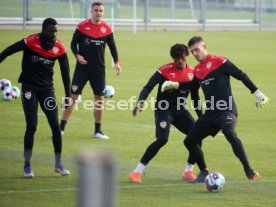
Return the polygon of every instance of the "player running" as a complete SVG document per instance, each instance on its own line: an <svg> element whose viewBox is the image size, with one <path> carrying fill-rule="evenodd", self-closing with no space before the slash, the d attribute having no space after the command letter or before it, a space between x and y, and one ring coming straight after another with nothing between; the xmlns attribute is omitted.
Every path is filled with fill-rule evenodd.
<svg viewBox="0 0 276 207"><path fill-rule="evenodd" d="M259 173L254 171L250 165L241 140L239 139L235 130L237 119L237 108L231 91L230 76L231 76L238 80L242 81L245 86L257 97L256 106L261 107L267 104L269 100L265 95L261 93L255 85L245 73L239 69L230 61L224 57L208 54L206 45L201 36L195 36L189 40L188 44L190 51L199 63L194 70L195 77L200 83L205 97L206 105L206 111L204 115L199 118L185 139L184 143L192 157L195 157L200 170L200 173L193 183L200 183L204 182L205 178L208 174L208 172L201 147L199 145L203 139L209 135L215 136L220 129L227 140L231 145L234 153L239 159L243 166L246 175L249 180L255 180L259 175ZM174 88L172 83L170 88Z"/></svg>
<svg viewBox="0 0 276 207"><path fill-rule="evenodd" d="M133 111L133 116L136 116L138 112L143 109L144 103L150 93L157 84L159 84L158 89L155 114L156 134L156 140L150 145L148 147L137 166L129 176L129 180L134 183L142 183L141 177L142 173L146 166L150 161L166 143L167 143L171 124L175 126L180 131L185 134L187 134L191 128L194 122L193 118L186 108L186 99L191 91L191 98L195 104L195 108L198 108L199 100L198 90L199 84L194 79L193 68L186 63L186 58L189 54L188 47L182 44L174 44L170 50L170 55L174 61L160 67L149 80L140 93L137 104ZM193 173L193 168L195 160L190 156L182 176L184 180L193 180L197 177ZM179 88L180 89L162 92L166 87L161 88L162 84L167 80L181 82ZM199 117L201 114L201 109L195 111Z"/></svg>
<svg viewBox="0 0 276 207"><path fill-rule="evenodd" d="M52 138L55 155L55 163L54 170L64 176L70 175L70 172L65 168L61 162L62 144L61 134L59 126L57 104L54 92L53 81L53 68L56 60L59 61L66 97L70 98L70 84L69 65L66 50L64 46L60 41L56 39L57 29L57 23L55 19L48 18L43 21L41 33L31 35L19 41L5 49L0 55L0 63L8 56L23 50L22 71L19 78L19 82L22 83L22 101L26 122L26 129L24 139L24 156L25 160L24 169L24 177L29 178L33 178L34 174L31 167L30 161L31 159L35 133L37 125L38 102L46 116L52 132Z"/></svg>
<svg viewBox="0 0 276 207"><path fill-rule="evenodd" d="M101 131L101 125L103 117L103 93L105 86L105 60L104 56L106 44L109 46L115 65L116 73L118 76L121 72L121 68L119 62L118 55L115 43L112 29L107 23L102 20L104 13L104 5L100 2L93 2L91 9L91 13L92 17L80 23L75 31L71 44L72 51L77 59L77 61L71 88L73 104L69 102L71 104L66 104L66 108L63 112L60 126L62 134L64 134L65 126L72 112L74 103L78 98L87 82L89 82L94 94L95 102L94 114L95 126L94 138L103 139L109 139L109 137Z"/></svg>

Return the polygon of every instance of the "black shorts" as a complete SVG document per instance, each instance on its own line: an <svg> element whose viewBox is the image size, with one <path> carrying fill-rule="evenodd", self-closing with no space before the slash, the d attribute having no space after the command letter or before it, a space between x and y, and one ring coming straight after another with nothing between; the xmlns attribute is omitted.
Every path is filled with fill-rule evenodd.
<svg viewBox="0 0 276 207"><path fill-rule="evenodd" d="M26 120L27 126L30 125L36 127L37 123L38 103L39 103L42 110L45 114L47 118L50 125L51 126L58 126L59 128L58 115L58 105L54 92L54 88L50 87L47 89L41 89L35 86L29 84L23 83L22 84L22 102Z"/></svg>
<svg viewBox="0 0 276 207"><path fill-rule="evenodd" d="M205 114L198 119L191 130L188 135L188 139L191 139L191 141L196 143L200 141L210 135L214 137L220 130L225 131L223 130L228 129L235 130L237 119L237 115L234 113L230 111L226 111L224 112L220 112L213 114Z"/></svg>
<svg viewBox="0 0 276 207"><path fill-rule="evenodd" d="M157 139L158 138L163 138L167 139L168 138L171 124L175 126L178 130L185 134L187 134L190 130L195 122L193 118L188 111L180 110L182 111L172 110L156 110L155 113L156 134Z"/></svg>
<svg viewBox="0 0 276 207"><path fill-rule="evenodd" d="M81 70L75 70L73 77L71 89L71 93L74 94L81 94L83 89L87 82L88 80L89 82L94 94L99 96L103 96L103 91L105 87L105 74L89 75Z"/></svg>

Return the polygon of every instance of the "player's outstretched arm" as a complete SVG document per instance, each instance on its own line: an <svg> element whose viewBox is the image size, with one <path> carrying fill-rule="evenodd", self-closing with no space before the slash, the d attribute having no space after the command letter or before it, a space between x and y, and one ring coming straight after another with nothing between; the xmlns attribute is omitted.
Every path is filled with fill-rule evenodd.
<svg viewBox="0 0 276 207"><path fill-rule="evenodd" d="M266 96L259 90L259 89L255 91L254 94L256 97L256 106L257 108L262 107L263 107L268 104L269 100L270 99Z"/></svg>
<svg viewBox="0 0 276 207"><path fill-rule="evenodd" d="M147 98L150 93L156 85L161 83L164 82L164 78L163 77L160 73L156 71L151 77L140 93L137 104L132 113L134 117L135 116L136 116L138 112L141 112L143 107L144 107L144 102Z"/></svg>
<svg viewBox="0 0 276 207"><path fill-rule="evenodd" d="M17 52L24 50L24 49L26 45L24 39L21 40L13 44L8 47L3 51L0 54L0 64L3 61L9 56Z"/></svg>

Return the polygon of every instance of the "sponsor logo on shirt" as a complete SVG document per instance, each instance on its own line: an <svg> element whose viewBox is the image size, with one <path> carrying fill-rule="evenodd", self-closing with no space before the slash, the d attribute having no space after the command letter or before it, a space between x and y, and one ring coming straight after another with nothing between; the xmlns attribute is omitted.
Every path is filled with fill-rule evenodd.
<svg viewBox="0 0 276 207"><path fill-rule="evenodd" d="M174 73L169 73L169 75L173 78L177 77L176 76L176 74Z"/></svg>
<svg viewBox="0 0 276 207"><path fill-rule="evenodd" d="M202 83L200 84L209 85L210 83L210 82L215 80L215 78L209 78L200 82Z"/></svg>
<svg viewBox="0 0 276 207"><path fill-rule="evenodd" d="M85 45L89 45L91 41L89 40L91 39L87 38L84 40Z"/></svg>
<svg viewBox="0 0 276 207"><path fill-rule="evenodd" d="M31 58L33 62L37 62L38 60L38 56L34 55L32 55Z"/></svg>

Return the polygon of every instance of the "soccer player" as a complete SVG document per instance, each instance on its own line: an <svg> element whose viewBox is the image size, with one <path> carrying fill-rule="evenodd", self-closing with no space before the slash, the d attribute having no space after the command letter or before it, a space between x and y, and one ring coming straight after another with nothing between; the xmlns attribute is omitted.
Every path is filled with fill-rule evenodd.
<svg viewBox="0 0 276 207"><path fill-rule="evenodd" d="M256 106L261 107L267 104L269 100L265 95L261 93L249 77L229 60L224 57L212 55L207 52L206 45L201 36L195 36L189 40L188 44L190 51L199 63L194 70L195 77L200 83L205 97L206 105L206 110L203 116L199 118L185 139L184 143L189 151L190 155L195 158L200 170L200 173L193 183L203 183L208 172L201 147L197 144L209 135L215 136L220 129L229 143L230 143L235 155L239 159L243 166L246 175L249 180L255 180L259 175L259 173L254 171L250 165L241 140L239 139L235 130L237 119L237 108L232 95L230 81L231 76L238 80L242 81L245 86L256 96ZM177 88L173 82L170 88L167 84L168 89L173 88Z"/></svg>
<svg viewBox="0 0 276 207"><path fill-rule="evenodd" d="M189 54L188 46L181 44L176 44L171 47L170 52L173 62L161 66L151 77L140 93L138 101L133 111L133 116L136 116L138 112L142 110L145 101L150 93L157 84L159 84L158 88L155 114L156 134L156 139L153 143L149 145L137 166L129 176L129 180L134 183L142 183L141 177L142 173L146 166L150 161L167 142L168 140L171 124L175 126L181 133L187 134L194 123L194 119L188 111L186 104L186 99L191 91L191 98L194 103L195 107L200 109L195 111L199 117L201 114L201 110L198 106L199 102L199 97L198 92L199 86L198 82L194 80L193 68L187 64L186 59ZM192 157L188 157L188 162L182 175L183 180L193 180L197 177L193 173L193 168L195 161ZM167 80L180 82L179 89L162 92L167 87L161 87L164 82L169 81Z"/></svg>
<svg viewBox="0 0 276 207"><path fill-rule="evenodd" d="M109 137L101 131L101 125L103 117L103 91L105 87L105 60L104 56L106 44L109 46L115 65L116 73L118 76L121 72L121 68L119 62L118 55L115 43L112 29L107 23L102 20L104 13L104 5L100 2L92 3L91 12L92 17L78 24L72 39L71 46L72 51L77 59L75 71L72 82L71 93L72 91L72 101L69 101L66 105L67 108L63 111L62 118L60 125L62 135L64 132L65 126L72 112L74 103L78 98L87 82L89 82L94 94L95 102L94 114L95 126L94 138L105 139L109 139Z"/></svg>
<svg viewBox="0 0 276 207"><path fill-rule="evenodd" d="M26 129L24 137L24 156L25 160L24 169L24 177L29 178L35 177L30 164L31 159L35 133L37 125L37 121L38 103L46 116L52 132L52 138L55 155L55 160L54 171L64 176L70 175L70 173L63 165L61 161L62 145L62 141L58 118L58 111L53 84L53 68L56 60L59 61L62 78L66 97L70 97L70 84L69 65L66 50L64 46L56 37L58 29L56 19L48 18L43 21L41 33L31 35L6 48L0 55L0 63L8 56L23 50L22 69L18 82L22 83L22 101L26 122Z"/></svg>

